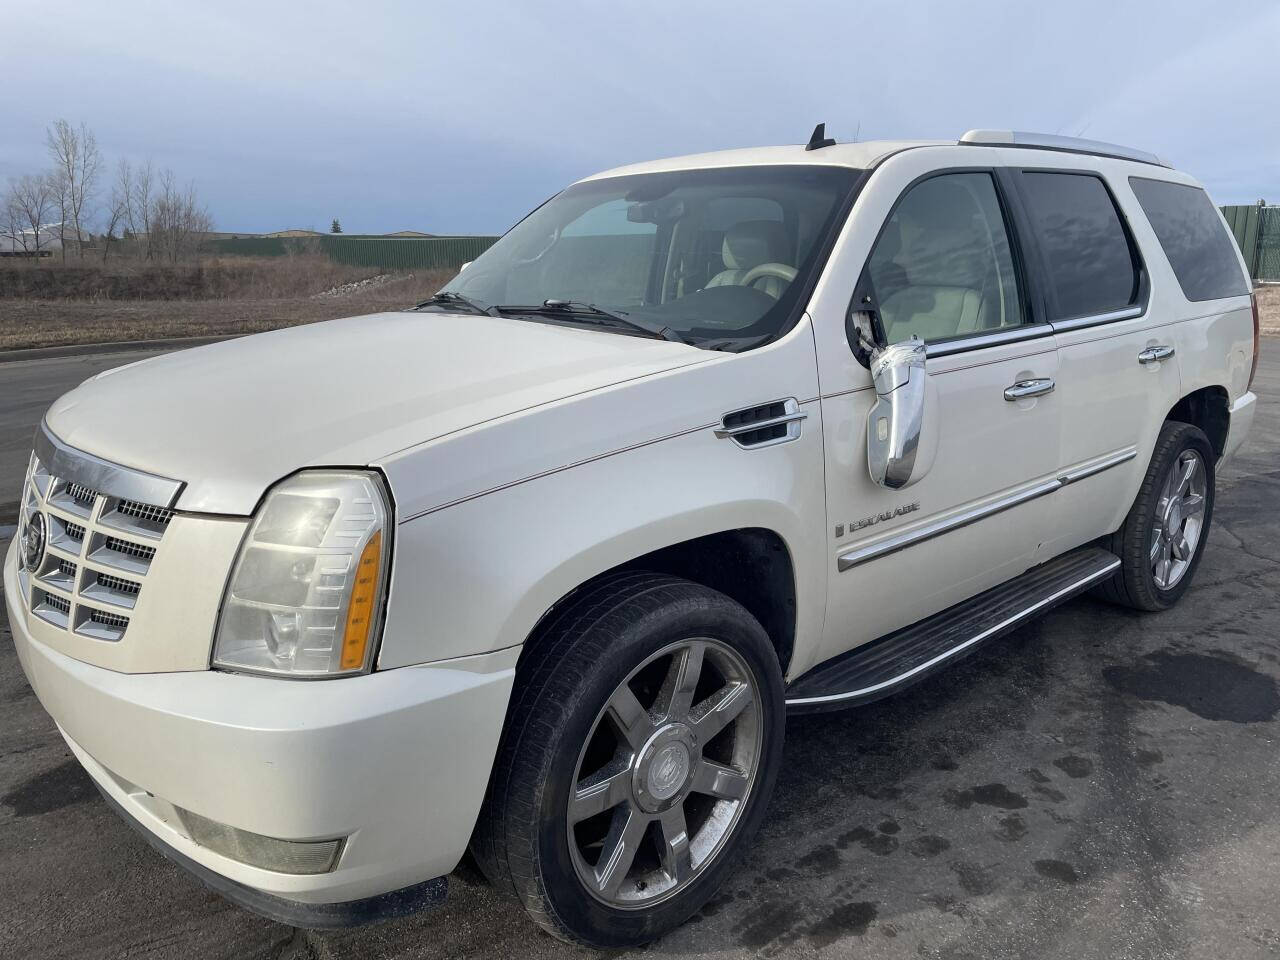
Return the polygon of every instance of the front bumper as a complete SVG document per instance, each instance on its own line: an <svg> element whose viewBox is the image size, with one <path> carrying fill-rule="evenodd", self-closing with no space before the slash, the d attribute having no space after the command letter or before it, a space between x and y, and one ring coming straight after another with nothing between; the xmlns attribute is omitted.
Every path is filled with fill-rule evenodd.
<svg viewBox="0 0 1280 960"><path fill-rule="evenodd" d="M295 905L331 905L312 914L342 916L342 907L441 877L455 867L467 844L483 799L514 676L517 649L335 680L291 681L211 671L127 675L74 660L33 638L18 597L15 546L3 563L6 606L17 651L29 683L102 793L178 860L229 882L222 890L249 907L269 912L235 893L238 886ZM280 873L251 866L197 844L188 834L173 807L259 835L297 841L345 838L342 854L332 872L306 875Z"/></svg>

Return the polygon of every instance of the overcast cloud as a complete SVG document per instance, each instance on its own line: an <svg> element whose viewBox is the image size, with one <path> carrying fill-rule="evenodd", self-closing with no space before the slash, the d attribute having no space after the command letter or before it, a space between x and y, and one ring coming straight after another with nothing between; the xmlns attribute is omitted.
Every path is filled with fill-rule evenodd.
<svg viewBox="0 0 1280 960"><path fill-rule="evenodd" d="M221 230L263 231L295 226L323 229L337 216L349 233L417 229L440 233L497 232L568 182L602 168L661 156L758 144L802 142L819 119L839 138L955 137L972 126L1082 134L1154 150L1202 180L1219 203L1280 200L1280 127L1275 107L1280 88L1280 6L1272 2L1157 0L1048 4L940 0L764 4L716 2L593 3L546 0L534 3L310 2L127 0L1 4L0 179L44 166L43 127L58 116L90 124L109 160L150 158L195 181Z"/></svg>

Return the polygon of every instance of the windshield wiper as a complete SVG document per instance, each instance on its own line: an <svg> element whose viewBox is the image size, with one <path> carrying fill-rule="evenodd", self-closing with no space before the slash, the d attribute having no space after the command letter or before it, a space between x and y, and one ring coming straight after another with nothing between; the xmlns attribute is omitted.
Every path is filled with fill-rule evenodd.
<svg viewBox="0 0 1280 960"><path fill-rule="evenodd" d="M415 305L412 309L417 310L431 306L459 305L469 309L474 313L494 316L494 308L479 301L453 291L440 291L429 298Z"/></svg>
<svg viewBox="0 0 1280 960"><path fill-rule="evenodd" d="M689 341L670 327L650 322L630 316L624 312L607 310L597 305L580 301L556 299L546 299L541 306L500 305L492 309L502 313L522 313L540 315L563 315L582 320L588 317L599 319L586 321L606 325L621 325L663 339L688 345Z"/></svg>

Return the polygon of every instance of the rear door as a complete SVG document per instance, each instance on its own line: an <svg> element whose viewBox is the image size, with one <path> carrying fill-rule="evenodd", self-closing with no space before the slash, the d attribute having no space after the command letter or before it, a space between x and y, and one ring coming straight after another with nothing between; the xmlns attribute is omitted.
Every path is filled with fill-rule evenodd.
<svg viewBox="0 0 1280 960"><path fill-rule="evenodd" d="M1125 212L1116 195L1127 184L1109 182L1104 161L1099 168L1021 168L1012 175L1030 227L1026 245L1038 268L1046 311L1059 352L1058 399L1062 412L1059 474L1067 483L1052 499L1051 526L1037 559L1048 559L1117 528L1130 507L1148 463L1161 423L1180 395L1179 367L1173 358L1175 311L1158 308L1162 301L1152 296L1151 278Z"/></svg>

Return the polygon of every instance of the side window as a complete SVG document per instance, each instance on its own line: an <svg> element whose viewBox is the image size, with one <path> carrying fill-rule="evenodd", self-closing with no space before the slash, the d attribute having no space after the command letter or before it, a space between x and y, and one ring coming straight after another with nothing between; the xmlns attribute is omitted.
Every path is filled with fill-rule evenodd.
<svg viewBox="0 0 1280 960"><path fill-rule="evenodd" d="M1012 327L1025 322L1009 236L994 181L990 173L955 173L936 176L913 186L900 200L879 236L866 267L888 342L904 340L914 334L927 342Z"/></svg>
<svg viewBox="0 0 1280 960"><path fill-rule="evenodd" d="M1249 294L1249 284L1241 268L1234 240L1227 232L1216 209L1203 189L1165 181L1131 177L1130 183L1173 269L1183 293L1189 301L1202 301Z"/></svg>
<svg viewBox="0 0 1280 960"><path fill-rule="evenodd" d="M1024 172L1022 179L1035 234L1042 252L1055 305L1051 305L1051 319L1057 320L1108 313L1137 303L1140 287L1139 265L1117 209L1102 179L1091 174Z"/></svg>

